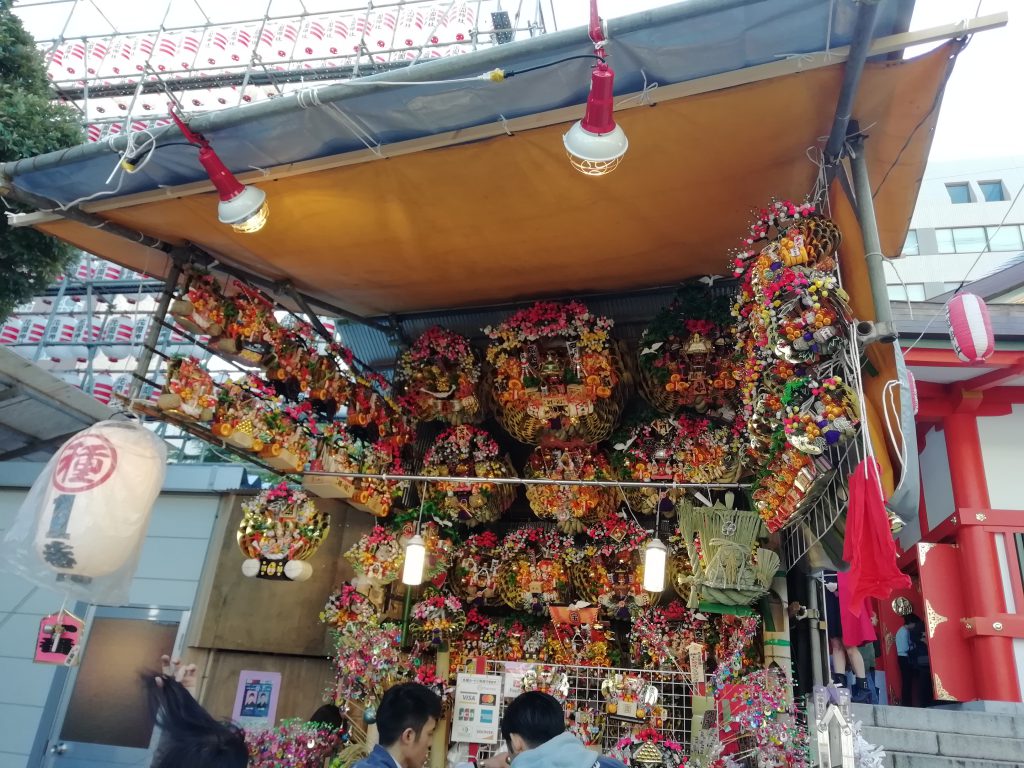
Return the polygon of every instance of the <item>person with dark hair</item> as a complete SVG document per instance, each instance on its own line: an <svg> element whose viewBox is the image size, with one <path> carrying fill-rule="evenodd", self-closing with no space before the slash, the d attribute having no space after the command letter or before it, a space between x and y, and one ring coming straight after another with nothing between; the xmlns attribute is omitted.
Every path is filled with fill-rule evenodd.
<svg viewBox="0 0 1024 768"><path fill-rule="evenodd" d="M324 704L315 711L307 722L320 724L327 727L335 729L340 729L344 721L344 718L339 708L333 704Z"/></svg>
<svg viewBox="0 0 1024 768"><path fill-rule="evenodd" d="M895 640L902 683L901 705L906 706L929 707L933 702L929 654L926 629L923 620L915 613L910 613L904 616L904 626L897 631Z"/></svg>
<svg viewBox="0 0 1024 768"><path fill-rule="evenodd" d="M156 723L165 732L150 768L245 768L250 760L243 731L233 724L216 720L196 701L191 692L171 675L145 676L145 681Z"/></svg>
<svg viewBox="0 0 1024 768"><path fill-rule="evenodd" d="M355 768L422 768L428 756L434 732L441 717L442 705L440 697L427 687L418 683L410 682L394 686L386 691L377 709L376 718L379 741L367 758L355 764Z"/></svg>
<svg viewBox="0 0 1024 768"><path fill-rule="evenodd" d="M537 691L529 691L515 698L506 708L501 723L501 730L508 752L485 761L487 766L497 765L503 761L517 768L624 768L623 764L614 759L599 755L589 749L573 734L566 731L564 711L561 704L551 695Z"/></svg>

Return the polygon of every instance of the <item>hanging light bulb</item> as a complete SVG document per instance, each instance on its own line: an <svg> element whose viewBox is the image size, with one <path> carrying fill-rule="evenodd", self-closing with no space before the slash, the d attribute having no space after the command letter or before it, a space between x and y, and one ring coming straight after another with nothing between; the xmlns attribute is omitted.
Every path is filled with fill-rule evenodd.
<svg viewBox="0 0 1024 768"><path fill-rule="evenodd" d="M648 542L645 549L644 562L643 589L649 592L660 593L665 589L667 558L667 547L659 538L655 538Z"/></svg>
<svg viewBox="0 0 1024 768"><path fill-rule="evenodd" d="M256 232L263 228L269 217L269 207L266 201L266 193L259 188L242 184L230 171L212 148L205 137L191 130L178 115L171 103L170 115L188 141L199 148L199 160L217 191L220 199L218 207L218 218L221 223L229 225L237 232L246 234Z"/></svg>
<svg viewBox="0 0 1024 768"><path fill-rule="evenodd" d="M607 174L615 169L628 149L628 140L622 128L613 120L613 99L614 71L603 61L593 69L591 87L587 102L584 118L576 122L562 138L572 166L585 175L596 176Z"/></svg>
<svg viewBox="0 0 1024 768"><path fill-rule="evenodd" d="M420 534L416 532L407 542L405 546L405 554L402 578L402 583L411 586L416 586L421 584L423 580L426 552L425 542Z"/></svg>
<svg viewBox="0 0 1024 768"><path fill-rule="evenodd" d="M227 168L210 146L207 144L200 147L199 160L207 172L219 195L218 218L221 223L229 225L236 231L242 233L253 233L259 231L267 222L269 215L269 207L266 202L266 193L259 188L241 184Z"/></svg>

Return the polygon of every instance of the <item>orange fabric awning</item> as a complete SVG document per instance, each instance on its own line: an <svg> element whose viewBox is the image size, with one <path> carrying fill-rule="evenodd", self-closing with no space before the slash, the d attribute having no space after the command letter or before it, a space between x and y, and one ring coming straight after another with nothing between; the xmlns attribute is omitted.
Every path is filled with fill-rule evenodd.
<svg viewBox="0 0 1024 768"><path fill-rule="evenodd" d="M837 65L618 112L617 117L630 139L630 149L620 168L605 178L587 178L570 169L560 139L567 126L555 125L472 143L260 181L269 198L271 217L265 229L254 235L240 235L217 222L215 194L171 189L158 200L136 204L128 197L92 209L103 217L170 242L192 242L220 259L272 279L289 279L300 289L359 314L372 315L489 304L548 295L620 290L670 284L689 276L727 272L728 252L745 230L752 210L774 197L804 197L818 172L806 155L829 130L844 68ZM854 113L871 136L867 143L883 250L896 253L905 235L925 163L937 98L949 70L950 43L916 60L867 64ZM165 255L68 220L41 223L38 227L109 260L156 274L166 274Z"/></svg>

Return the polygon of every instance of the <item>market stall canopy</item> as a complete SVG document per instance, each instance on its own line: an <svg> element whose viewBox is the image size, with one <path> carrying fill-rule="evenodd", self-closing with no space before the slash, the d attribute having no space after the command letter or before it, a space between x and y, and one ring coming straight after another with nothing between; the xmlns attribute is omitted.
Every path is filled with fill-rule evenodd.
<svg viewBox="0 0 1024 768"><path fill-rule="evenodd" d="M689 276L725 272L729 249L746 227L750 211L774 197L801 197L809 191L819 170L811 159L831 126L857 5L797 0L767 2L692 2L612 21L609 51L618 79L618 119L631 140L628 155L612 176L590 179L570 169L560 137L582 110L592 61L574 60L495 83L483 80L439 82L478 75L496 66L516 71L593 50L584 30L572 30L259 105L199 117L193 121L233 170L263 169L240 177L266 190L272 217L257 234L238 234L217 221L216 198L191 150L169 129L142 171L121 177L116 192L82 206L89 213L171 244L192 243L219 260L272 280L289 280L300 290L361 315L381 315L490 304L535 297L667 285ZM867 65L853 113L869 135L869 157L884 252L896 252L904 239L955 46L949 45L912 61L875 60ZM66 205L103 192L119 146L93 145L3 166L16 188ZM159 276L168 273L167 253L56 215L40 215L33 225L104 258ZM882 1L872 54L895 53L907 44L906 36L878 37L904 28L913 2ZM399 78L433 82L396 87Z"/></svg>
<svg viewBox="0 0 1024 768"><path fill-rule="evenodd" d="M54 377L8 349L0 348L0 461L8 461L16 458L39 461L48 459L70 436L95 423L108 419L114 415L115 411L100 403L90 395Z"/></svg>

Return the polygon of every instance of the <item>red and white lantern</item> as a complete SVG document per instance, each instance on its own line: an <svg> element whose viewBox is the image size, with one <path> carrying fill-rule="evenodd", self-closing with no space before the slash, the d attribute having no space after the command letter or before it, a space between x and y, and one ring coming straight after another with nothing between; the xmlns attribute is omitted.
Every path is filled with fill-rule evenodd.
<svg viewBox="0 0 1024 768"><path fill-rule="evenodd" d="M46 341L48 344L57 343L69 343L75 338L76 324L74 319L69 316L65 315L54 318L54 321L46 335Z"/></svg>
<svg viewBox="0 0 1024 768"><path fill-rule="evenodd" d="M913 416L917 416L919 412L919 395L916 383L916 379L912 372L908 371L906 372L907 378L907 392L910 398Z"/></svg>
<svg viewBox="0 0 1024 768"><path fill-rule="evenodd" d="M46 331L47 321L45 317L37 315L31 315L23 318L23 327L20 341L30 343L37 344L42 341Z"/></svg>
<svg viewBox="0 0 1024 768"><path fill-rule="evenodd" d="M134 322L130 317L123 315L111 317L105 325L101 339L102 345L100 349L110 362L117 362L132 354L132 342L134 330Z"/></svg>
<svg viewBox="0 0 1024 768"><path fill-rule="evenodd" d="M166 448L162 440L138 422L103 421L72 437L55 455L32 486L4 539L5 551L15 572L36 584L91 602L116 605L125 603L154 505L160 491L166 471Z"/></svg>
<svg viewBox="0 0 1024 768"><path fill-rule="evenodd" d="M106 374L98 374L93 378L92 390L92 394L95 399L102 404L106 405L110 403L113 393L114 381L112 377Z"/></svg>
<svg viewBox="0 0 1024 768"><path fill-rule="evenodd" d="M396 37L396 47L411 48L423 44L423 31L425 16L422 10L408 6L399 13L398 30Z"/></svg>
<svg viewBox="0 0 1024 768"><path fill-rule="evenodd" d="M13 316L6 319L0 329L0 344L8 345L16 343L21 333L22 325L23 325L21 320Z"/></svg>
<svg viewBox="0 0 1024 768"><path fill-rule="evenodd" d="M975 294L961 293L953 297L946 305L945 310L951 342L955 352L962 361L972 364L981 364L991 356L994 351L994 337L988 310L984 301Z"/></svg>
<svg viewBox="0 0 1024 768"><path fill-rule="evenodd" d="M458 43L467 43L471 41L475 24L475 14L469 3L462 2L454 5L449 11L446 17L445 30L448 39Z"/></svg>

